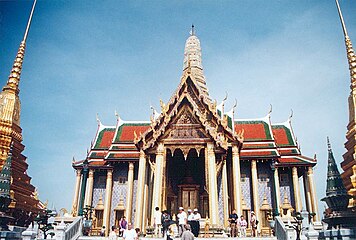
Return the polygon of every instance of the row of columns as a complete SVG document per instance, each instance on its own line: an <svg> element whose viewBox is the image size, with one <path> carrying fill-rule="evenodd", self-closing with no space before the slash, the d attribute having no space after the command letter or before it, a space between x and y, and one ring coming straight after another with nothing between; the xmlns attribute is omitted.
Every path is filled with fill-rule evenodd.
<svg viewBox="0 0 356 240"><path fill-rule="evenodd" d="M83 177L80 168L76 172L76 180L74 197L72 207L72 213L77 213L73 215L80 215L79 211L80 201L84 201L85 205L81 207L91 206L92 202L93 195L94 177L94 169L90 169L88 178L85 184L81 183ZM111 208L112 196L113 176L112 178L113 172L112 168L107 170L106 185L104 204L103 221L103 226L106 226L106 235L108 235L110 227ZM133 196L134 171L134 163L129 161L128 172L128 186L126 202L126 212L128 223L133 219L131 219ZM79 198L79 194L81 191L85 191L85 196L84 200Z"/></svg>

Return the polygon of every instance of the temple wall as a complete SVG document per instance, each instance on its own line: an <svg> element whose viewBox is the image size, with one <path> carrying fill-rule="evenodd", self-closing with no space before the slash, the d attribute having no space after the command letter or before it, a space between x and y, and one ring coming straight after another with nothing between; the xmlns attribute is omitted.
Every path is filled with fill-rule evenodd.
<svg viewBox="0 0 356 240"><path fill-rule="evenodd" d="M96 207L100 197L101 196L103 200L103 202L105 202L106 182L106 171L101 172L97 171L94 173L94 177L93 192L92 205L94 208Z"/></svg>
<svg viewBox="0 0 356 240"><path fill-rule="evenodd" d="M287 169L279 169L279 173L280 193L280 204L283 204L284 199L285 195L288 197L288 200L295 210L295 205L293 189L293 185L291 169L289 168L285 168Z"/></svg>
<svg viewBox="0 0 356 240"><path fill-rule="evenodd" d="M240 167L241 169L241 187L242 197L243 197L246 204L247 208L251 209L251 198L252 194L251 187L251 170L250 163L246 161L241 161Z"/></svg>
<svg viewBox="0 0 356 240"><path fill-rule="evenodd" d="M120 199L122 199L124 204L124 209L126 209L127 193L127 186L128 168L128 164L126 163L121 163L116 167L114 168L113 175L113 179L112 198L110 216L110 227L114 225L115 225L115 208L117 208ZM127 214L129 213L124 213Z"/></svg>
<svg viewBox="0 0 356 240"><path fill-rule="evenodd" d="M272 179L273 181L272 171L270 166L268 162L258 162L257 164L258 178L258 190L259 204L261 208L264 198L266 197L269 204L272 209Z"/></svg>

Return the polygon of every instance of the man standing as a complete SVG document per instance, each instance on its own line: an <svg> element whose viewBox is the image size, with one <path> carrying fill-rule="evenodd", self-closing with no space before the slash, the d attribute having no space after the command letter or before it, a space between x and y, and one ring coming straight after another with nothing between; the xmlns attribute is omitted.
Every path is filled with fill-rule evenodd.
<svg viewBox="0 0 356 240"><path fill-rule="evenodd" d="M181 237L183 233L184 229L185 231L185 226L187 223L187 215L184 210L183 207L179 207L179 213L177 214L179 227L179 236Z"/></svg>
<svg viewBox="0 0 356 240"><path fill-rule="evenodd" d="M258 221L254 212L252 210L251 214L251 218L250 223L251 227L252 237L256 237L256 233Z"/></svg>
<svg viewBox="0 0 356 240"><path fill-rule="evenodd" d="M237 237L237 225L236 227L237 223L238 215L236 214L236 210L233 210L231 214L229 215L230 229L231 227L230 237Z"/></svg>
<svg viewBox="0 0 356 240"><path fill-rule="evenodd" d="M246 237L246 234L247 222L244 218L242 214L240 218L240 223L241 237Z"/></svg>
<svg viewBox="0 0 356 240"><path fill-rule="evenodd" d="M197 237L198 237L200 229L200 221L201 217L200 213L199 213L197 208L196 207L193 211L193 219L192 223L193 222L192 232L196 238Z"/></svg>
<svg viewBox="0 0 356 240"><path fill-rule="evenodd" d="M163 235L165 236L168 229L169 224L171 220L171 216L169 215L167 210L164 210L162 213L161 221L162 223L163 231Z"/></svg>
<svg viewBox="0 0 356 240"><path fill-rule="evenodd" d="M123 235L123 239L126 240L136 240L138 239L137 236L136 230L132 228L132 224L130 223L128 223L127 226L128 227L125 231L124 229Z"/></svg>
<svg viewBox="0 0 356 240"><path fill-rule="evenodd" d="M162 224L161 219L162 215L160 211L159 212L159 207L157 207L155 208L154 219L155 235L155 237L162 237L160 236L161 234L161 228Z"/></svg>
<svg viewBox="0 0 356 240"><path fill-rule="evenodd" d="M188 212L187 215L187 219L188 223L191 227L192 232L193 230L193 225L192 227L193 223L192 222L193 218L193 214L191 209L188 209L187 212Z"/></svg>

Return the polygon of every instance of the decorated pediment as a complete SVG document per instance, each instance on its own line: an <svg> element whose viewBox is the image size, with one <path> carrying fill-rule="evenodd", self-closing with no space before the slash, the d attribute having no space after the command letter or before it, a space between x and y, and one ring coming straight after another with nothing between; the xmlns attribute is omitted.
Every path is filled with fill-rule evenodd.
<svg viewBox="0 0 356 240"><path fill-rule="evenodd" d="M241 142L238 136L228 128L216 111L216 103L213 103L200 89L197 85L196 81L193 76L186 72L183 76L182 80L175 93L166 105L161 100L161 114L156 120L152 121L149 129L134 140L137 147L147 151L156 148L158 142L164 142L168 144L181 141L182 144L197 143L204 143L208 141L213 141L217 147L227 150L229 143L233 142L237 143Z"/></svg>

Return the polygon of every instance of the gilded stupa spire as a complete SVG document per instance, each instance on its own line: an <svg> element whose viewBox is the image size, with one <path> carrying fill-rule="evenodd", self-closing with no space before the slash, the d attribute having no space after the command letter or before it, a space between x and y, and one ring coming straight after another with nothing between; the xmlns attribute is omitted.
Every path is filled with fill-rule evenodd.
<svg viewBox="0 0 356 240"><path fill-rule="evenodd" d="M21 42L13 65L7 83L4 87L3 90L7 90L14 91L17 95L19 92L19 85L22 68L26 45L26 42L32 19L33 14L37 0L34 0L30 15L25 32L23 39Z"/></svg>
<svg viewBox="0 0 356 240"><path fill-rule="evenodd" d="M353 48L352 43L349 37L340 7L338 0L335 0L336 2L337 7L340 19L342 26L345 39L345 42L347 55L349 67L351 80L351 89L356 91L356 58L355 53Z"/></svg>
<svg viewBox="0 0 356 240"><path fill-rule="evenodd" d="M203 71L202 60L202 55L201 50L200 41L196 35L196 33L194 25L193 24L190 33L190 35L186 41L185 46L184 52L183 71L185 72L189 72L193 76L196 81L198 86L201 90L203 94L208 95L208 89L206 85L205 78Z"/></svg>

